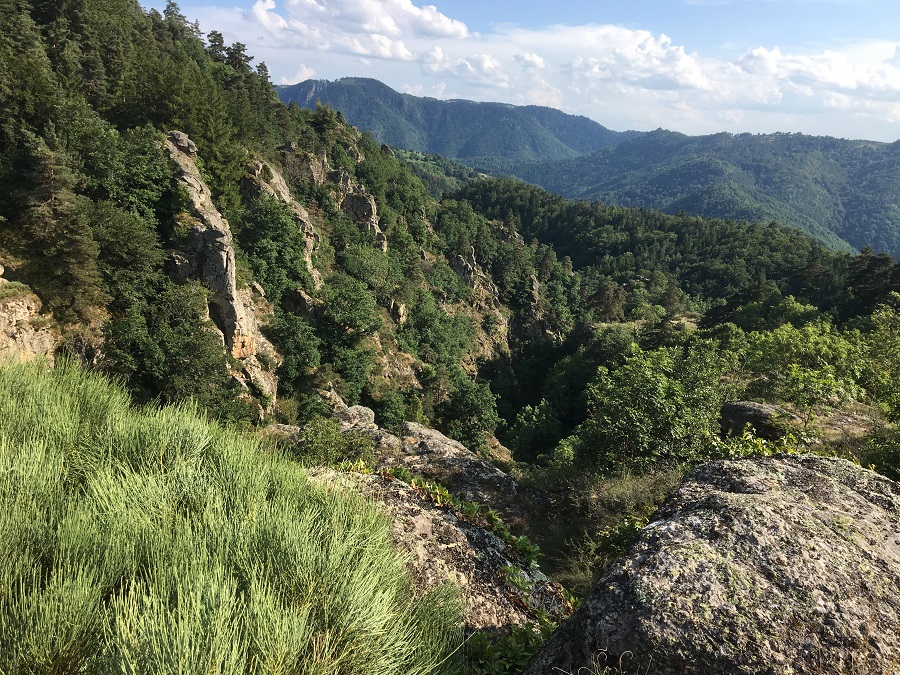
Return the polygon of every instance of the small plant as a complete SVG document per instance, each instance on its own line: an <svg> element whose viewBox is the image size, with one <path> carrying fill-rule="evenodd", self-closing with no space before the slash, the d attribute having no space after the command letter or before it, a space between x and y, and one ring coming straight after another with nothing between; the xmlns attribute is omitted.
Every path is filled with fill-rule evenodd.
<svg viewBox="0 0 900 675"><path fill-rule="evenodd" d="M533 581L519 568L513 565L508 565L501 568L501 574L505 582L515 587L527 597L530 593L533 587Z"/></svg>
<svg viewBox="0 0 900 675"><path fill-rule="evenodd" d="M25 294L31 291L30 287L22 283L14 281L10 281L0 286L0 300L7 298Z"/></svg>
<svg viewBox="0 0 900 675"><path fill-rule="evenodd" d="M531 562L536 561L540 551L539 547L530 541L527 536L524 535L516 537L513 546L517 552Z"/></svg>

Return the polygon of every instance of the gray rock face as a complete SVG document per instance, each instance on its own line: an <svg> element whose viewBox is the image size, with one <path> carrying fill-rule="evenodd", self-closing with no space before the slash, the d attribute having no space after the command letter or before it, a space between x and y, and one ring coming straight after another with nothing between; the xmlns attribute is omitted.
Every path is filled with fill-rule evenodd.
<svg viewBox="0 0 900 675"><path fill-rule="evenodd" d="M261 197L268 197L276 199L289 207L293 214L298 228L304 237L304 260L306 268L311 277L316 288L322 286L322 278L320 273L314 266L312 256L320 242L319 234L311 223L309 214L305 208L293 199L288 186L280 172L267 162L259 161L253 161L247 166L248 172L242 180L242 188L245 200L252 201Z"/></svg>
<svg viewBox="0 0 900 675"><path fill-rule="evenodd" d="M363 406L356 405L348 407L335 411L335 416L341 424L342 428L348 429L373 429L377 428L375 421L375 414L371 409Z"/></svg>
<svg viewBox="0 0 900 675"><path fill-rule="evenodd" d="M385 453L379 462L377 467L406 466L412 473L445 485L452 494L468 501L477 502L495 509L508 523L515 524L522 518L518 495L518 485L514 478L454 440L437 431L412 422L406 422L400 437L399 452Z"/></svg>
<svg viewBox="0 0 900 675"><path fill-rule="evenodd" d="M791 427L788 422L793 415L770 404L746 401L727 402L722 408L720 414L721 433L723 437L740 436L746 427L751 427L757 437L767 440L777 440L785 436Z"/></svg>
<svg viewBox="0 0 900 675"><path fill-rule="evenodd" d="M451 511L434 506L406 483L375 475L341 473L328 469L315 469L310 472L315 480L358 491L372 499L391 518L391 529L395 545L407 555L416 588L423 593L443 583L451 582L459 588L466 607L466 629L503 629L533 621L533 614L537 609L553 616L566 610L566 602L559 587L511 551L503 541L483 528L461 519Z"/></svg>
<svg viewBox="0 0 900 675"><path fill-rule="evenodd" d="M218 211L193 159L197 149L183 132L173 131L167 135L166 148L179 170L179 178L190 199L190 215L195 220L188 236L187 249L177 263L178 274L200 280L211 292L209 308L210 317L222 333L226 345L237 358L254 355L253 337L258 332L252 317L246 311L238 295L235 273L235 261L232 235L228 223Z"/></svg>
<svg viewBox="0 0 900 675"><path fill-rule="evenodd" d="M790 456L709 463L692 472L644 530L626 556L610 568L575 615L561 625L524 671L526 675L585 672L594 663L618 664L623 653L629 672L673 673L856 673L895 674L900 669L900 485L841 459Z"/></svg>
<svg viewBox="0 0 900 675"><path fill-rule="evenodd" d="M60 339L58 332L49 326L49 317L41 314L41 301L35 294L26 291L0 299L0 359L8 358L23 359L44 358L52 361L54 352ZM4 279L0 278L0 288L8 282Z"/></svg>
<svg viewBox="0 0 900 675"><path fill-rule="evenodd" d="M236 381L247 390L253 390L267 403L268 409L261 412L270 412L275 403L277 380L274 375L263 368L256 355L265 353L271 361L279 358L273 346L263 337L258 328L252 299L248 291L238 291L235 273L236 267L232 234L228 223L215 206L193 158L198 150L184 132L172 131L167 134L165 146L179 173L178 177L189 198L189 215L191 222L186 248L173 258L173 271L177 277L198 279L210 292L208 311L211 319L221 333L224 344L241 364L240 370L233 373Z"/></svg>
<svg viewBox="0 0 900 675"><path fill-rule="evenodd" d="M342 168L332 169L324 155L314 155L294 150L286 146L282 155L286 171L291 175L303 180L319 185L329 184L334 201L343 212L357 224L363 226L375 235L382 249L387 251L387 239L380 227L375 200L364 188L355 182L350 174ZM357 157L357 161L362 161L362 156L354 147L348 149L348 153Z"/></svg>

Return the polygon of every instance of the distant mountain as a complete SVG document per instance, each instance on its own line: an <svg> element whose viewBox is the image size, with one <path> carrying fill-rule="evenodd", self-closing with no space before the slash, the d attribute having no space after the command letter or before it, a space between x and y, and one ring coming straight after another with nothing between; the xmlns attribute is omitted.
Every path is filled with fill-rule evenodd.
<svg viewBox="0 0 900 675"><path fill-rule="evenodd" d="M693 137L659 129L581 157L561 161L534 163L493 162L480 167L503 171L572 199L596 199L622 206L639 206L708 217L764 222L773 220L804 229L832 247L861 249L866 246L900 255L900 141L891 144L791 134L744 135L721 134Z"/></svg>
<svg viewBox="0 0 900 675"><path fill-rule="evenodd" d="M400 148L438 154L472 163L479 158L499 158L521 161L540 161L570 159L602 148L610 147L636 136L639 132L620 132L612 131L585 117L572 115L547 107L426 98L399 93L377 80L365 78L344 78L336 81L308 80L295 85L277 87L278 94L285 103L295 102L302 107L313 108L320 102L340 111L351 124L371 132L378 141Z"/></svg>
<svg viewBox="0 0 900 675"><path fill-rule="evenodd" d="M309 108L321 102L341 111L349 122L372 133L377 140L399 148L443 155L485 172L515 176L572 199L598 199L611 204L652 208L668 212L755 222L775 221L803 229L833 249L850 250L869 247L900 256L900 141L891 144L791 134L687 136L662 129L647 133L612 131L587 118L544 107L423 98L397 92L375 79L346 78L335 81L311 80L277 89L282 99Z"/></svg>

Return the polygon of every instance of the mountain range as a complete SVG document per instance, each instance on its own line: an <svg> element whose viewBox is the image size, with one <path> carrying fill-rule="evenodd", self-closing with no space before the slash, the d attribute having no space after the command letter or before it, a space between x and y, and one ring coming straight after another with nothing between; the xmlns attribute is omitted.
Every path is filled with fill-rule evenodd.
<svg viewBox="0 0 900 675"><path fill-rule="evenodd" d="M661 129L650 132L614 132L591 120L549 108L454 100L444 101L398 93L379 81L361 78L346 78L335 81L310 80L278 89L281 100L309 108L321 102L341 111L349 122L372 133L376 140L400 148L440 154L484 172L517 177L572 199L593 199L616 205L658 209L662 211L753 222L777 222L803 229L834 250L854 251L870 246L877 252L900 254L900 141L892 144L788 133L691 136Z"/></svg>
<svg viewBox="0 0 900 675"><path fill-rule="evenodd" d="M354 125L373 134L379 141L398 148L438 154L472 163L497 158L521 161L570 159L636 137L637 132L614 132L586 117L567 114L552 108L537 106L517 106L501 103L485 103L463 100L441 100L400 93L377 80L368 78L343 78L336 81L309 80L288 86L276 87L280 98L287 104L294 102L301 107L314 108L317 103L326 104L339 111Z"/></svg>

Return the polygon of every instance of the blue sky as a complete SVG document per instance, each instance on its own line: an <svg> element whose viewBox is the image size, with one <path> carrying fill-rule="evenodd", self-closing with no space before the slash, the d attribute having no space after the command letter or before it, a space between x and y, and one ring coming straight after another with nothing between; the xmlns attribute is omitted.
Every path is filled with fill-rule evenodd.
<svg viewBox="0 0 900 675"><path fill-rule="evenodd" d="M627 0L516 2L512 0L227 0L181 0L181 11L205 31L220 30L228 42L243 41L258 61L266 61L274 82L287 84L309 78L374 77L401 91L426 96L547 105L591 118L614 130L663 128L691 134L787 131L885 141L900 140L900 2L889 0ZM163 8L166 0L142 0L145 7Z"/></svg>

